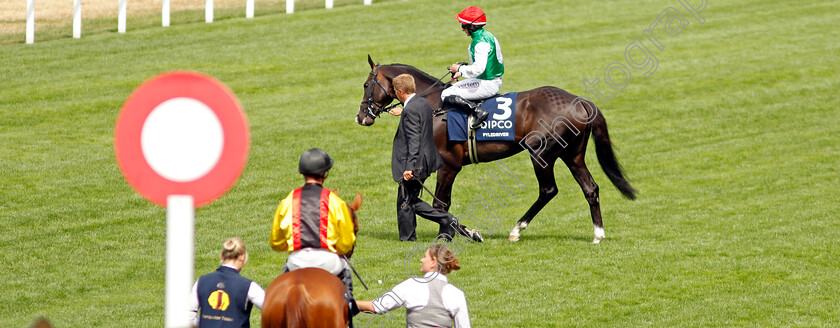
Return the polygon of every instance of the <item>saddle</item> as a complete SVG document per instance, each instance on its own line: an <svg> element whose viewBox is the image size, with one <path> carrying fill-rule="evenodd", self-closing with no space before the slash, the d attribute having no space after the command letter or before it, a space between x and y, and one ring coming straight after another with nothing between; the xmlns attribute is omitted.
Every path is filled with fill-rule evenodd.
<svg viewBox="0 0 840 328"><path fill-rule="evenodd" d="M441 107L434 110L432 115L435 117L443 115L451 111L460 109L458 107L451 104L444 104L444 102L441 102ZM499 93L497 93L489 97L477 100L473 100L477 105L477 107L482 107L485 101L495 98L503 94ZM448 88L451 84L447 83Z"/></svg>

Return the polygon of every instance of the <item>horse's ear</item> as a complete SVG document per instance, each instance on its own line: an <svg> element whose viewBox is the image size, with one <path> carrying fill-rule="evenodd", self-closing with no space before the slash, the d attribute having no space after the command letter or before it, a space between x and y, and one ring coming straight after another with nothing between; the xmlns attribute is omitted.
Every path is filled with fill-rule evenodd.
<svg viewBox="0 0 840 328"><path fill-rule="evenodd" d="M353 211L358 211L362 204L362 196L359 192L349 206Z"/></svg>
<svg viewBox="0 0 840 328"><path fill-rule="evenodd" d="M369 54L368 53L367 59L370 66L372 70L375 69L375 65L371 58Z"/></svg>

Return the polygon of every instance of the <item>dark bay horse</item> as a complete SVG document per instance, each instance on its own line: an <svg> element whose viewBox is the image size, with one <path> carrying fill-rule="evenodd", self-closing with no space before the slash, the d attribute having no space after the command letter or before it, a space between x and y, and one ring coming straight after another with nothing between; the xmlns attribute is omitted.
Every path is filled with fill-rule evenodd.
<svg viewBox="0 0 840 328"><path fill-rule="evenodd" d="M344 296L345 292L345 287L342 281L336 276L320 268L305 268L283 274L276 278L266 289L266 295L261 314L261 328L296 328L300 327L319 328L345 328L349 326L348 304ZM354 229L357 233L359 229L357 217L355 213L361 206L362 198L358 193L352 203L348 205L353 218ZM348 258L352 255L352 250L347 254Z"/></svg>
<svg viewBox="0 0 840 328"><path fill-rule="evenodd" d="M558 193L554 175L554 165L557 158L562 159L580 186L589 205L594 227L594 243L599 243L605 236L603 228L599 200L599 189L586 166L585 153L590 133L594 139L599 163L614 186L628 199L635 199L635 191L628 182L613 151L605 118L592 102L555 87L546 86L518 93L516 102L515 125L515 140L504 142L478 142L476 147L479 160L484 163L508 157L528 149L539 185L539 196L514 227L509 236L510 241L519 241L520 234L541 209ZM391 82L399 74L409 74L415 78L417 94L426 98L434 110L441 107L441 93L445 87L438 79L411 66L399 64L383 65L376 64L367 56L371 71L364 85L364 97L355 121L364 126L372 125L381 112L388 110L396 105L389 106L396 97ZM454 181L462 166L471 164L468 153L467 142L448 142L445 116L435 116L434 121L434 136L436 147L446 165L438 171L436 193L435 207L448 210Z"/></svg>

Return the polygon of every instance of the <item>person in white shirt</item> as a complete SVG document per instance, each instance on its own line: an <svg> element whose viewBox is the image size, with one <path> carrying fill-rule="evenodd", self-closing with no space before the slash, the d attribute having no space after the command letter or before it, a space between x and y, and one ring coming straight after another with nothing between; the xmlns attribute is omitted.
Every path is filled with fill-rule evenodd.
<svg viewBox="0 0 840 328"><path fill-rule="evenodd" d="M370 301L357 301L359 309L370 313L382 314L400 307L405 307L407 311L406 324L408 328L454 327L461 328L467 328L471 327L465 293L455 286L449 283L446 275L461 268L457 259L451 250L440 244L435 244L426 251L424 256L421 260L423 277L412 277L397 285L380 297Z"/></svg>
<svg viewBox="0 0 840 328"><path fill-rule="evenodd" d="M248 257L244 242L239 237L233 237L224 242L221 254L221 266L214 272L201 276L193 287L189 305L191 322L196 326L201 328L210 327L250 327L250 313L253 305L261 310L265 297L265 291L255 282L241 276L240 273Z"/></svg>

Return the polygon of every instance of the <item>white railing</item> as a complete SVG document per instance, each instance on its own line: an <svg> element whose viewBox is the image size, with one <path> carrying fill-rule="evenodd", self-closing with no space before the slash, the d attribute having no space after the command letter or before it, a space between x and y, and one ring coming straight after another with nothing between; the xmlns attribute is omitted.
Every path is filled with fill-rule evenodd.
<svg viewBox="0 0 840 328"><path fill-rule="evenodd" d="M74 0L73 29L73 38L81 38L81 22L82 24L81 15L81 0Z"/></svg>
<svg viewBox="0 0 840 328"><path fill-rule="evenodd" d="M26 15L26 44L34 44L34 33L35 21L34 17L35 7L35 0L27 0ZM73 13L73 38L81 38L82 28L82 11L81 0L74 0ZM119 0L118 27L118 33L125 33L127 22L126 4L127 0ZM162 7L161 11L162 19L162 26L166 27L170 25L170 0L162 0ZM205 23L212 23L214 18L213 0L206 0L205 5ZM246 0L246 18L254 18L254 0ZM286 13L290 14L294 13L294 0L286 0ZM333 0L325 0L325 8L329 9L333 8ZM371 5L373 0L363 0L363 5Z"/></svg>
<svg viewBox="0 0 840 328"><path fill-rule="evenodd" d="M34 43L34 0L27 0L26 21L26 44L30 44Z"/></svg>
<svg viewBox="0 0 840 328"><path fill-rule="evenodd" d="M126 15L127 17L126 9L126 0L119 0L118 26L118 33L125 33L126 31Z"/></svg>

